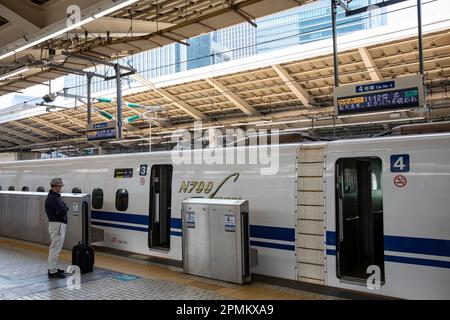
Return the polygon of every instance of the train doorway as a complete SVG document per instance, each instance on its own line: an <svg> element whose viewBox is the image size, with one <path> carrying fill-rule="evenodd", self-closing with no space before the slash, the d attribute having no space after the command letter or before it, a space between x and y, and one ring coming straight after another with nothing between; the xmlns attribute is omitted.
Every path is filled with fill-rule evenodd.
<svg viewBox="0 0 450 320"><path fill-rule="evenodd" d="M366 273L369 266L378 266L380 270L380 281L384 284L384 246L382 180L382 163L380 158L348 158L338 160L336 167L336 194L337 256L337 277L365 283L370 274Z"/></svg>
<svg viewBox="0 0 450 320"><path fill-rule="evenodd" d="M169 250L170 246L171 211L172 174L173 170L172 165L153 165L151 169L150 197L149 216L149 227L148 244L150 248Z"/></svg>

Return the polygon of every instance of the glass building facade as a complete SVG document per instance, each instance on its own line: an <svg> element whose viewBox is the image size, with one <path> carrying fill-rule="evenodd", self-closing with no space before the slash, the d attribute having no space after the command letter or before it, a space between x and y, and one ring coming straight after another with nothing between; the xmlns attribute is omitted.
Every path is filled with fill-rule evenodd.
<svg viewBox="0 0 450 320"><path fill-rule="evenodd" d="M257 28L245 23L226 28L187 40L189 47L178 43L154 49L128 57L119 63L132 65L145 78L150 79L198 68L281 49L330 38L332 33L331 26L331 9L329 0L321 0L256 20ZM346 17L343 9L338 9L337 24L337 30L339 35L386 25L387 21L385 8L359 14L354 16ZM86 77L72 75L65 78L65 87L77 87L68 92L84 96L86 95ZM94 79L92 89L93 93L115 88L115 81L106 82L100 79ZM353 0L350 4L351 8L359 8L379 2L379 0ZM111 68L97 67L97 72L113 75ZM131 80L123 79L124 88L131 84Z"/></svg>

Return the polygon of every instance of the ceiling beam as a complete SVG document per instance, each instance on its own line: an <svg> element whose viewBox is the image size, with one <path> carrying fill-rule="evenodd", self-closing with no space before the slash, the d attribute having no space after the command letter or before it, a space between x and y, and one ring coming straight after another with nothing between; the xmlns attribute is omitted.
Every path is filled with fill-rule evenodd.
<svg viewBox="0 0 450 320"><path fill-rule="evenodd" d="M0 146L5 148L10 147L16 146L14 145L16 144L8 143L10 142L0 140Z"/></svg>
<svg viewBox="0 0 450 320"><path fill-rule="evenodd" d="M19 146L25 145L29 143L28 141L24 139L25 140L20 140L10 136L4 135L2 135L2 140L7 140L5 141L16 143L14 144L21 145Z"/></svg>
<svg viewBox="0 0 450 320"><path fill-rule="evenodd" d="M40 31L41 29L32 23L30 21L19 15L5 6L1 4L0 3L0 8L1 16L7 19L10 23L14 25L18 28L26 35L36 33Z"/></svg>
<svg viewBox="0 0 450 320"><path fill-rule="evenodd" d="M78 136L79 134L78 132L71 130L55 124L53 124L49 122L36 117L32 117L31 120L45 126L47 126L57 131L65 134L71 136Z"/></svg>
<svg viewBox="0 0 450 320"><path fill-rule="evenodd" d="M195 119L198 120L207 120L208 118L207 116L193 107L166 91L165 90L156 88L152 82L146 79L137 73L130 76L140 83L147 86L156 92L164 98L173 104L177 107L185 112Z"/></svg>
<svg viewBox="0 0 450 320"><path fill-rule="evenodd" d="M21 138L24 139L35 142L43 142L45 141L41 139L31 135L14 130L7 128L3 126L0 126L0 130L7 133Z"/></svg>
<svg viewBox="0 0 450 320"><path fill-rule="evenodd" d="M382 76L371 56L367 48L365 47L359 47L358 50L370 76L372 81L378 81L382 80Z"/></svg>
<svg viewBox="0 0 450 320"><path fill-rule="evenodd" d="M49 138L50 137L50 133L48 132L32 126L33 125L27 125L17 121L12 121L7 124L9 124L27 130L29 130L43 137Z"/></svg>
<svg viewBox="0 0 450 320"><path fill-rule="evenodd" d="M204 79L213 87L217 90L237 107L243 112L248 115L251 116L261 115L260 112L259 112L236 94L232 92L223 85L216 80L209 78Z"/></svg>
<svg viewBox="0 0 450 320"><path fill-rule="evenodd" d="M304 88L303 89L289 73L279 65L272 65L272 68L283 81L300 101L301 101L306 108L310 108L312 102L311 98Z"/></svg>

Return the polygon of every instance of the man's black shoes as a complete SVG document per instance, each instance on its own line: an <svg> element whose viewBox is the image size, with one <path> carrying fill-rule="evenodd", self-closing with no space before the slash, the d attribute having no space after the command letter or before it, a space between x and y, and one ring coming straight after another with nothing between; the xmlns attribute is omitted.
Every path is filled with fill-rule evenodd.
<svg viewBox="0 0 450 320"><path fill-rule="evenodd" d="M51 274L49 270L48 273L48 278L52 279L53 278L57 278L61 279L66 277L63 270L63 273L60 273L59 270L57 272L52 273Z"/></svg>

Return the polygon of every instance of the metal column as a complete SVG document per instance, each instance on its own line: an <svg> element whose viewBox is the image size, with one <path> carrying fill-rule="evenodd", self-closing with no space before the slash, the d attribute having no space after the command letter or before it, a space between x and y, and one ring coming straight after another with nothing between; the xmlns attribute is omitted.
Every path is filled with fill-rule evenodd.
<svg viewBox="0 0 450 320"><path fill-rule="evenodd" d="M337 37L337 32L336 28L337 24L336 19L337 21L337 1L335 0L331 0L331 5L332 27L333 49L334 73L334 77L335 87L339 87L340 82L339 81L339 62L338 58Z"/></svg>
<svg viewBox="0 0 450 320"><path fill-rule="evenodd" d="M92 123L92 111L91 92L91 85L93 74L91 73L87 73L87 119L88 125Z"/></svg>
<svg viewBox="0 0 450 320"><path fill-rule="evenodd" d="M422 19L421 4L421 0L417 0L418 23L418 40L419 60L419 66L420 74L424 76L424 65L423 46L423 42L422 23Z"/></svg>
<svg viewBox="0 0 450 320"><path fill-rule="evenodd" d="M121 75L120 73L121 67L119 64L115 64L114 67L116 75L116 87L117 97L116 101L117 105L117 117L116 121L117 127L117 139L120 140L122 139L122 94Z"/></svg>

